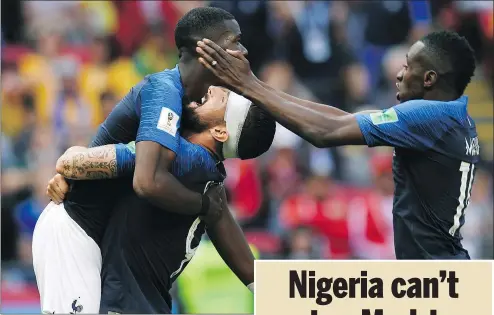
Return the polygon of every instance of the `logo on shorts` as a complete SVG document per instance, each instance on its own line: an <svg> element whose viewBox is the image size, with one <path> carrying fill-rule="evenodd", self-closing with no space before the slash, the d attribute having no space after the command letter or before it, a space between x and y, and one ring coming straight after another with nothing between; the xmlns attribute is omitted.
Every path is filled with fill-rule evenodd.
<svg viewBox="0 0 494 315"><path fill-rule="evenodd" d="M80 299L80 297L79 297L73 301L71 307L72 305L72 310L74 311L69 313L72 314L76 314L80 313L83 309L83 306L80 304L78 304L78 299Z"/></svg>

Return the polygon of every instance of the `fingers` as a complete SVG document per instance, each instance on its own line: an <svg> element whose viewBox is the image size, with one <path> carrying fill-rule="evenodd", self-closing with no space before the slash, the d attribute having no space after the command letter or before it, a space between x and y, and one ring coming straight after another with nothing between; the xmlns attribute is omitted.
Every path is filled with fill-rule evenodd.
<svg viewBox="0 0 494 315"><path fill-rule="evenodd" d="M196 51L201 57L202 58L208 63L212 65L214 60L212 56L211 56L204 50L200 47L196 47Z"/></svg>
<svg viewBox="0 0 494 315"><path fill-rule="evenodd" d="M68 184L62 176L59 181L58 179L55 183L59 191L64 195L68 192L69 188L69 186Z"/></svg>
<svg viewBox="0 0 494 315"><path fill-rule="evenodd" d="M64 200L66 191L62 190L58 185L51 186L51 187L53 191L56 195L57 196L57 200L60 200L61 203Z"/></svg>
<svg viewBox="0 0 494 315"><path fill-rule="evenodd" d="M225 65L225 62L227 65L227 60L220 55L216 50L200 41L197 43L198 47L197 46L196 50L200 56L204 58L208 63L215 67L220 67ZM212 63L216 60L217 64Z"/></svg>
<svg viewBox="0 0 494 315"><path fill-rule="evenodd" d="M243 61L246 60L244 53L240 52L242 51L237 50L233 50L227 49L226 52L231 55Z"/></svg>
<svg viewBox="0 0 494 315"><path fill-rule="evenodd" d="M206 193L207 194L219 203L223 203L224 199L225 194L226 196L225 189L223 183L213 183L208 189Z"/></svg>
<svg viewBox="0 0 494 315"><path fill-rule="evenodd" d="M203 58L201 57L199 57L198 61L206 68L212 72L215 76L218 76L218 74L215 68Z"/></svg>
<svg viewBox="0 0 494 315"><path fill-rule="evenodd" d="M48 185L47 188L46 194L54 203L58 205L59 204L63 201L63 197L62 199L55 191L52 187L53 186Z"/></svg>
<svg viewBox="0 0 494 315"><path fill-rule="evenodd" d="M47 195L54 203L59 204L63 201L67 192L69 188L67 183L64 178L60 175L57 175L51 179L48 184L46 193Z"/></svg>
<svg viewBox="0 0 494 315"><path fill-rule="evenodd" d="M212 49L212 51L211 53L208 49L207 51L213 56L211 57L216 58L216 56L216 55L220 57L224 59L228 59L229 56L228 55L225 50L212 41L206 38L205 38L201 41L206 45L202 46L199 47ZM211 54L214 53L217 54L215 55Z"/></svg>

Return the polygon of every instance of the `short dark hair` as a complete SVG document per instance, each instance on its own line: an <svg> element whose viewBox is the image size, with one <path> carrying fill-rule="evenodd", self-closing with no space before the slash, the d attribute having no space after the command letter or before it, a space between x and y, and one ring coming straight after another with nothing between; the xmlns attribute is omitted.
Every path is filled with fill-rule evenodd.
<svg viewBox="0 0 494 315"><path fill-rule="evenodd" d="M255 158L266 152L270 147L274 139L276 128L276 124L273 118L265 111L255 104L252 104L246 117L238 143L238 155L242 160Z"/></svg>
<svg viewBox="0 0 494 315"><path fill-rule="evenodd" d="M452 78L448 80L459 95L462 95L470 82L475 70L476 65L474 52L468 41L457 33L452 31L436 31L428 34L421 39L425 46L427 52L433 59L438 71L445 71Z"/></svg>
<svg viewBox="0 0 494 315"><path fill-rule="evenodd" d="M195 8L186 13L178 22L175 29L175 42L177 49L185 48L190 49L196 46L196 41L205 37L209 37L208 32L216 29L225 21L230 20L234 20L235 18L232 14L220 8L208 7L198 7L200 8Z"/></svg>

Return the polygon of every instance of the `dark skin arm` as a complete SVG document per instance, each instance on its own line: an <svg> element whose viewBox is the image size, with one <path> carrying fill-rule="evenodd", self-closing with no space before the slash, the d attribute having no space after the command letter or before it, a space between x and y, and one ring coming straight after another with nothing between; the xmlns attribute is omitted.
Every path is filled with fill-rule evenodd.
<svg viewBox="0 0 494 315"><path fill-rule="evenodd" d="M176 210L177 213L189 215L195 215L199 214L202 204L202 198L201 194L191 191L181 184L169 171L171 164L175 158L175 153L157 143L150 141L144 141L136 143L136 157L135 170L133 180L133 187L137 195L148 200L157 207L164 208L170 211ZM211 210L220 207L211 199Z"/></svg>
<svg viewBox="0 0 494 315"><path fill-rule="evenodd" d="M359 127L354 114L348 113L333 107L299 99L282 92L273 89L255 77L251 71L249 63L240 52L232 51L227 52L209 40L205 39L198 43L197 51L200 56L199 61L222 81L225 86L240 93L267 111L281 124L317 147L329 147L343 145L351 145L366 144ZM210 65L216 60L215 66Z"/></svg>
<svg viewBox="0 0 494 315"><path fill-rule="evenodd" d="M229 267L246 286L254 282L254 257L242 231L240 227L228 209L226 204L223 204L224 208L219 219L213 224L207 226L207 231L208 235L216 249L222 258ZM223 200L227 200L224 195Z"/></svg>
<svg viewBox="0 0 494 315"><path fill-rule="evenodd" d="M314 103L309 103L308 106L301 105L289 99L285 98L277 91L264 88L258 79L242 88L242 94L247 98L260 106L271 114L275 120L293 132L317 147L331 147L340 145L361 144L366 144L354 115L349 113L342 114L339 109L327 105L319 106L314 106Z"/></svg>
<svg viewBox="0 0 494 315"><path fill-rule="evenodd" d="M278 95L287 101L292 102L303 107L322 113L335 116L341 116L348 115L349 113L334 107L329 106L327 105L314 102L308 100L304 100L288 94L281 91L276 90L261 80L256 81L264 88Z"/></svg>

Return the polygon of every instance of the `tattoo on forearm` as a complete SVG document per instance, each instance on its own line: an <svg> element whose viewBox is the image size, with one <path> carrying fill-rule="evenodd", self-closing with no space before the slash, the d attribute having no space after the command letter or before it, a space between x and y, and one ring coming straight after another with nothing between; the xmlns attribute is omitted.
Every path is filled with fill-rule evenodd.
<svg viewBox="0 0 494 315"><path fill-rule="evenodd" d="M86 179L104 179L117 177L117 167L115 147L113 146L105 146L103 147L88 149L88 151L74 154L71 158L66 157L63 161L64 176L71 179L77 179L81 180Z"/></svg>
<svg viewBox="0 0 494 315"><path fill-rule="evenodd" d="M103 171L87 171L85 177L88 179L104 179L109 178L109 174Z"/></svg>

